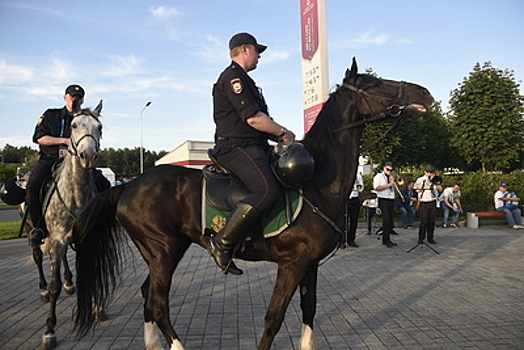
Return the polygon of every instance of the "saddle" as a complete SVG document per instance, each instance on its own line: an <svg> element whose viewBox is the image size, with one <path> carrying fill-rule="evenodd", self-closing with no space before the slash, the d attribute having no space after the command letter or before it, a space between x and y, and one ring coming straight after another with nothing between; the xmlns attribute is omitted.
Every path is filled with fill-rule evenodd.
<svg viewBox="0 0 524 350"><path fill-rule="evenodd" d="M203 189L202 193L203 197L202 208L203 208L202 223L205 229L203 234L209 234L209 229L218 232L225 224L229 213L236 207L239 202L247 196L249 192L243 183L223 166L218 161L211 153L211 148L208 154L213 163L203 167ZM273 205L271 209L261 214L259 221L262 231L263 236L267 238L275 236L279 234L287 228L297 217L302 207L302 197L299 196L299 191L295 189L283 189L281 198Z"/></svg>
<svg viewBox="0 0 524 350"><path fill-rule="evenodd" d="M205 196L208 203L214 208L221 211L232 211L240 201L250 193L242 182L225 168L221 166L215 158L211 155L209 155L214 164L205 165L203 169Z"/></svg>

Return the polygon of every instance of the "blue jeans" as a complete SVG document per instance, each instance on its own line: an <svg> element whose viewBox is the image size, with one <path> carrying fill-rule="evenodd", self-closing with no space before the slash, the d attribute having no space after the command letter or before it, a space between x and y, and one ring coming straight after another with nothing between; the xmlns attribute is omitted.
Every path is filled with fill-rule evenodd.
<svg viewBox="0 0 524 350"><path fill-rule="evenodd" d="M413 225L414 219L416 213L415 209L411 206L407 207L407 208L403 206L397 209L401 212L401 218L403 225L404 226L409 225Z"/></svg>
<svg viewBox="0 0 524 350"><path fill-rule="evenodd" d="M501 207L497 209L497 211L504 212L506 216L509 226L512 227L515 225L522 225L522 216L520 208L518 208L511 210L507 209L503 207Z"/></svg>
<svg viewBox="0 0 524 350"><path fill-rule="evenodd" d="M451 211L453 214L451 221L451 224L457 224L458 218L460 214L460 211L453 211L453 209L448 206L443 202L441 202L441 206L443 210L443 225L447 225L448 223L448 218Z"/></svg>

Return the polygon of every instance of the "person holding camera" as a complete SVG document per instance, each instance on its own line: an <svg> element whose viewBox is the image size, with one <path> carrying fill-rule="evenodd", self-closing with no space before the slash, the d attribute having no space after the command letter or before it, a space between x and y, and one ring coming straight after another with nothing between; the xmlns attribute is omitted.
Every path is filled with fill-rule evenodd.
<svg viewBox="0 0 524 350"><path fill-rule="evenodd" d="M442 190L442 186L440 184L441 178L435 174L435 168L431 165L427 165L425 169L424 176L420 177L416 180L414 188L418 194L418 201L420 201L420 222L418 244L422 244L427 236L428 243L435 244L434 235L437 207L437 202L439 194Z"/></svg>

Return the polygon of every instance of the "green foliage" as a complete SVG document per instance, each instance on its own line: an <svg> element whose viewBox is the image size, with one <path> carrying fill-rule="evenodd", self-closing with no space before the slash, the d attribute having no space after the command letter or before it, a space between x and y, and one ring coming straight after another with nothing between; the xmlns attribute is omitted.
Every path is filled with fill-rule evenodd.
<svg viewBox="0 0 524 350"><path fill-rule="evenodd" d="M4 182L9 178L16 176L17 170L17 165L15 164L10 164L0 163L0 185Z"/></svg>
<svg viewBox="0 0 524 350"><path fill-rule="evenodd" d="M490 173L484 173L479 171L465 174L451 175L443 175L443 188L450 187L457 183L461 184L461 200L462 206L465 212L485 211L494 211L494 195L498 188L499 183L507 183L510 191L514 191L519 197L524 199L524 172L516 171L508 174ZM368 174L363 176L365 190L368 191L372 189L373 179L374 174ZM415 180L424 174L421 171L419 174L407 173L400 173L399 175L407 180ZM522 205L524 200L521 200Z"/></svg>
<svg viewBox="0 0 524 350"><path fill-rule="evenodd" d="M395 163L410 167L418 167L428 163L435 165L437 168L454 167L460 166L463 162L459 156L457 150L451 147L451 136L449 132L447 122L442 113L440 104L436 104L433 108L427 111L421 119L403 119L398 124L386 137L368 149L364 154L372 157L375 162L381 164L389 159ZM367 147L390 127L394 121L388 121L379 124L367 126L363 134L363 147Z"/></svg>
<svg viewBox="0 0 524 350"><path fill-rule="evenodd" d="M519 163L520 151L524 145L524 122L522 118L524 111L524 99L519 93L519 84L516 82L512 71L493 68L488 60L483 66L477 63L468 77L464 79L457 89L453 90L450 104L452 111L449 117L451 127L453 131L452 143L460 152L468 162L480 161L483 165L483 171L487 167L493 170L508 170L512 163Z"/></svg>

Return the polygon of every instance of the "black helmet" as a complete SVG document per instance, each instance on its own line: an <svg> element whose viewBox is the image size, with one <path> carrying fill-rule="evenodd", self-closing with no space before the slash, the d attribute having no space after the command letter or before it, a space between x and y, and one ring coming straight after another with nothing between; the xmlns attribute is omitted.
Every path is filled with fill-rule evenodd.
<svg viewBox="0 0 524 350"><path fill-rule="evenodd" d="M25 201L25 191L18 183L16 178L13 177L6 180L4 185L0 188L0 197L4 203L11 205L16 205L20 204Z"/></svg>
<svg viewBox="0 0 524 350"><path fill-rule="evenodd" d="M280 182L285 186L294 188L298 188L302 182L308 180L312 177L314 170L314 159L301 143L292 142L294 143L279 143L275 148L273 156L272 166L275 173Z"/></svg>

